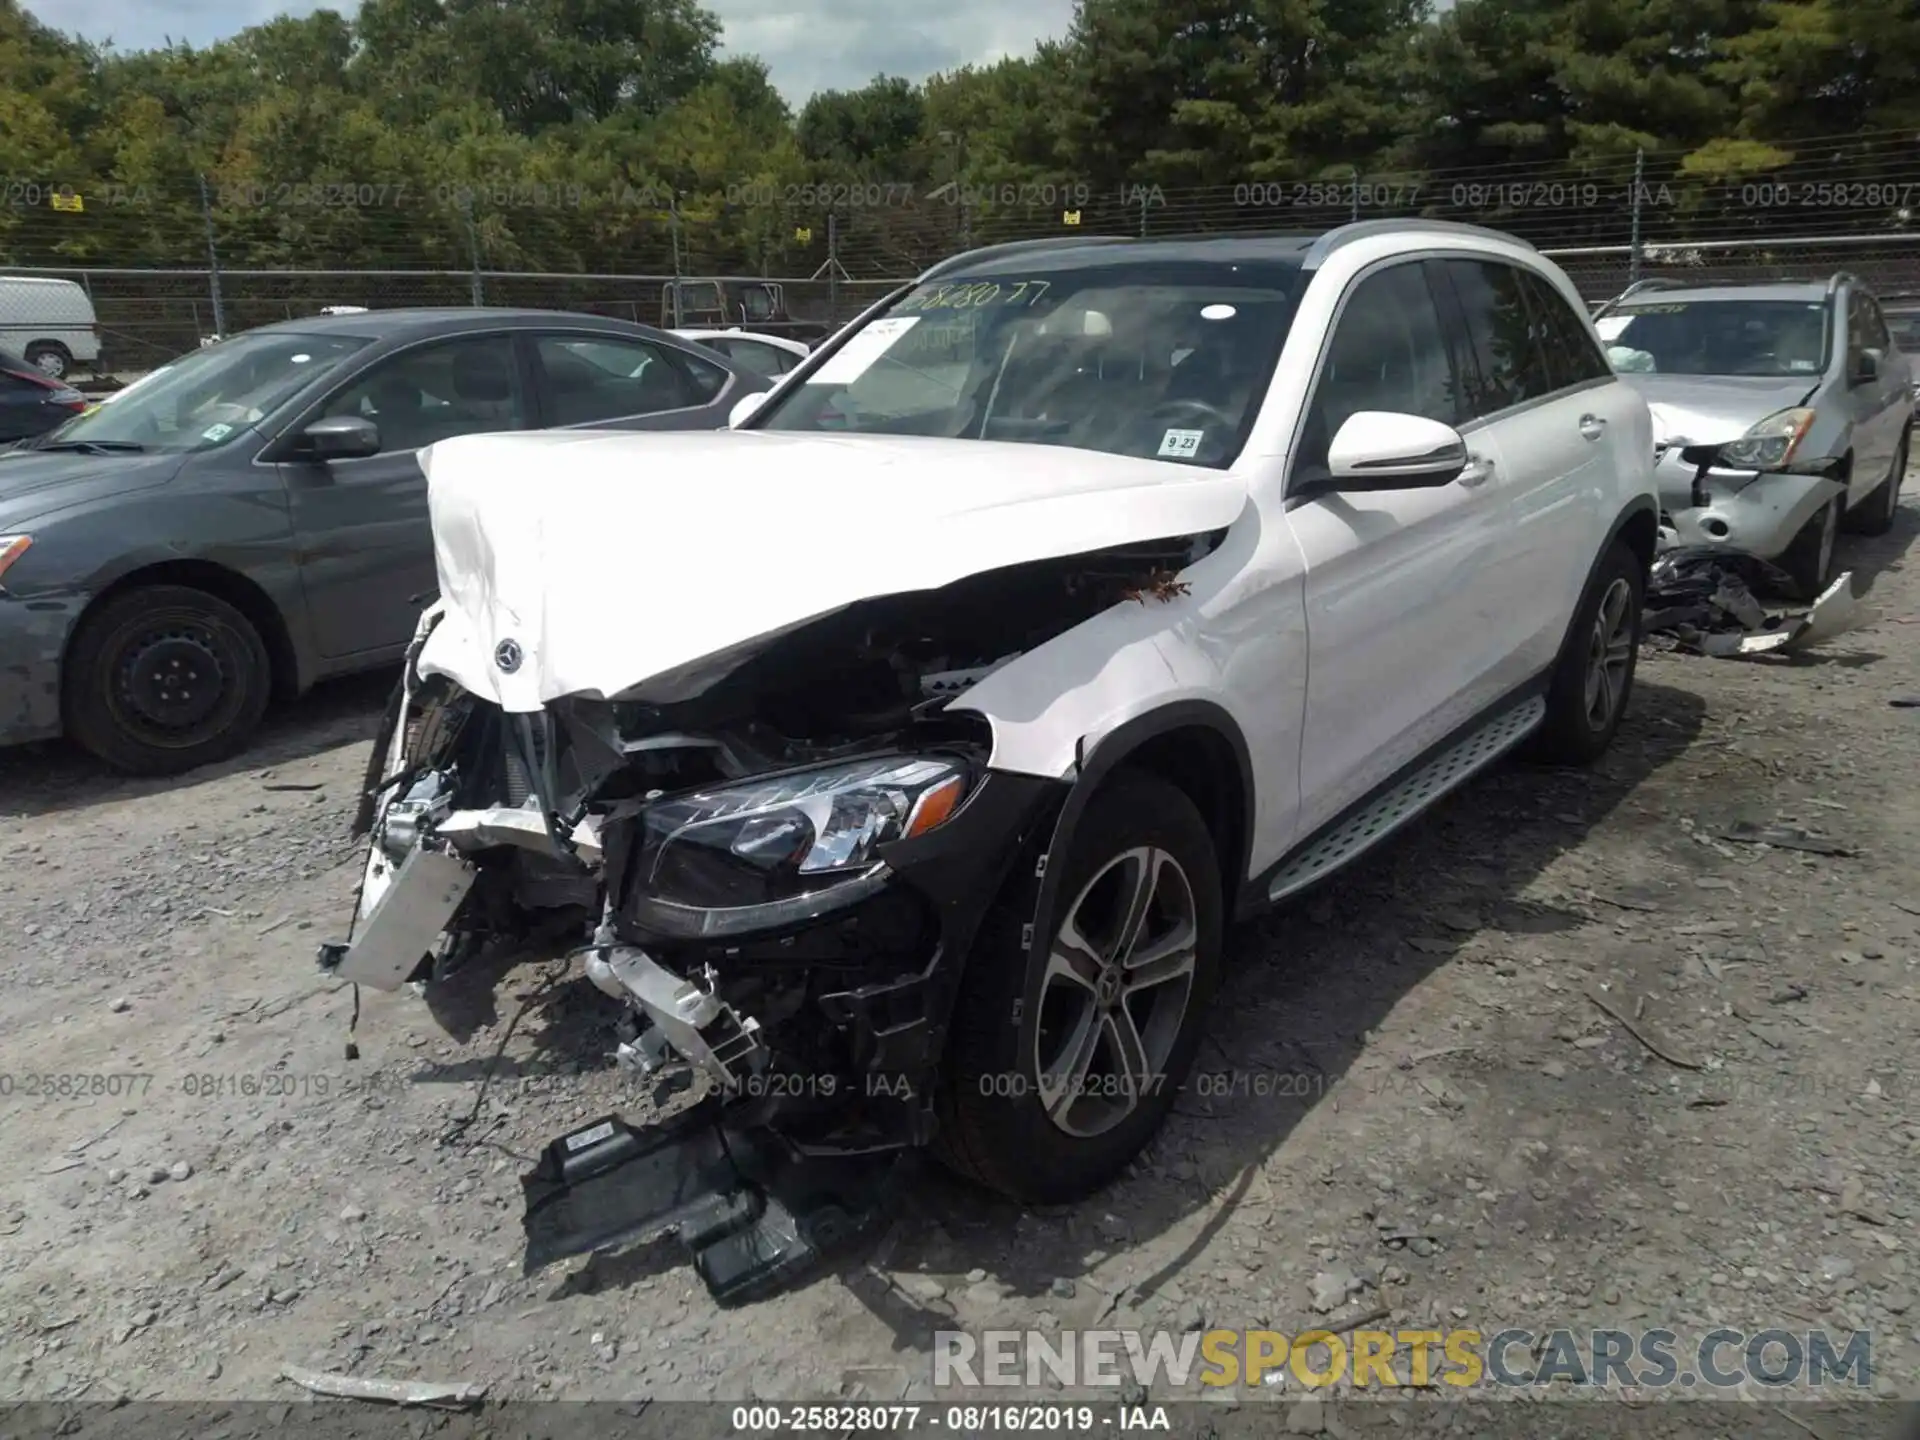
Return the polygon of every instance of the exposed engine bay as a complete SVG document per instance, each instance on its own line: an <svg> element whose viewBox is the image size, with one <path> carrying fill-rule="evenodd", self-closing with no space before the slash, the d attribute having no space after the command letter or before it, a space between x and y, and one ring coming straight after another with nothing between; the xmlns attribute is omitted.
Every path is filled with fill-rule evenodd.
<svg viewBox="0 0 1920 1440"><path fill-rule="evenodd" d="M1177 574L1219 544L1219 533L1016 564L933 590L869 598L738 651L697 686L553 701L537 714L511 714L438 676L419 681L415 662L439 616L426 613L371 761L356 827L370 846L349 939L320 951L329 974L379 988L458 986L482 956L569 953L621 1012L617 1061L639 1079L683 1071L704 1081L704 1098L666 1126L640 1131L609 1115L557 1140L525 1183L528 1266L674 1231L692 1248L700 1274L723 1301L762 1294L874 1215L891 1161L934 1136L947 1014L973 939L1015 865L1042 859L1064 782L989 770L994 735L986 717L951 705L988 675L1118 603L1151 604L1185 592Z"/></svg>

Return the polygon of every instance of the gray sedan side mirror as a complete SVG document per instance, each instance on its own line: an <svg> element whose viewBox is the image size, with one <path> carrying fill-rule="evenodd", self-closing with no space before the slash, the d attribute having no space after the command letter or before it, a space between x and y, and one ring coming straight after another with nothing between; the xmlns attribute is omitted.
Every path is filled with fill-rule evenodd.
<svg viewBox="0 0 1920 1440"><path fill-rule="evenodd" d="M306 457L321 461L367 457L380 453L381 441L377 426L371 421L361 416L343 415L322 418L307 426L301 433L301 450Z"/></svg>

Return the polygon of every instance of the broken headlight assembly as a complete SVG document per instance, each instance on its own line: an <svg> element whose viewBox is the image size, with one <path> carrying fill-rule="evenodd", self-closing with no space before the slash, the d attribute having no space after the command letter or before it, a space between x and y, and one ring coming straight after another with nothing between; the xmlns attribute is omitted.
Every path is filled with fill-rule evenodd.
<svg viewBox="0 0 1920 1440"><path fill-rule="evenodd" d="M785 774L658 800L641 811L628 917L635 927L660 939L716 939L806 921L856 903L882 888L889 872L876 853L885 844L930 833L953 815L968 790L969 770L958 759L924 756L892 756Z"/></svg>
<svg viewBox="0 0 1920 1440"><path fill-rule="evenodd" d="M1749 429L1742 437L1719 447L1716 462L1731 469L1767 472L1787 469L1791 465L1798 447L1817 417L1811 408L1789 408L1764 418Z"/></svg>

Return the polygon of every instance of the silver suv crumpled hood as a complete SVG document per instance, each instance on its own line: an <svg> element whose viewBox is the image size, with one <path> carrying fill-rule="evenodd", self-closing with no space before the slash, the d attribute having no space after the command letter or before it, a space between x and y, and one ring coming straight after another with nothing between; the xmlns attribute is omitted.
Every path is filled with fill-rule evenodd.
<svg viewBox="0 0 1920 1440"><path fill-rule="evenodd" d="M1245 480L1229 472L1051 446L942 439L720 431L687 433L549 432L471 436L442 441L423 452L444 616L420 653L419 674L440 674L510 712L533 712L561 696L611 698L649 681L684 685L687 668L704 669L731 651L869 597L933 588L999 567L1228 527L1248 503Z"/></svg>
<svg viewBox="0 0 1920 1440"><path fill-rule="evenodd" d="M1621 378L1636 389L1648 403L1654 418L1654 437L1657 442L1678 436L1696 444L1721 444L1741 437L1754 424L1779 411L1804 404L1820 384L1819 376L1755 377L1681 376L1623 372Z"/></svg>

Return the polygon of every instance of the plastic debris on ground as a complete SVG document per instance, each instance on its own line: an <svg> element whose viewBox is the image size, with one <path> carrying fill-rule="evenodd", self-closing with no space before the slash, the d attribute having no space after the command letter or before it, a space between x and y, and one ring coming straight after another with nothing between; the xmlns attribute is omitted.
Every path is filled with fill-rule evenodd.
<svg viewBox="0 0 1920 1440"><path fill-rule="evenodd" d="M1657 554L1650 572L1642 626L1650 645L1729 659L1810 648L1834 637L1853 625L1857 609L1850 571L1839 575L1809 608L1781 611L1764 604L1759 596L1792 590L1792 580L1779 568L1756 556L1721 546L1668 546Z"/></svg>

